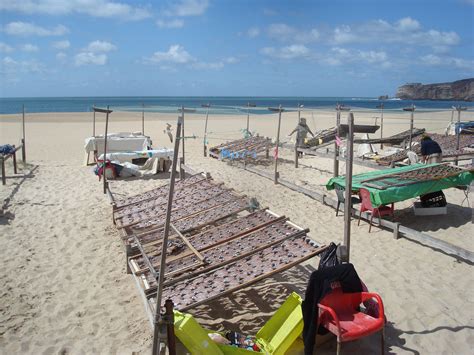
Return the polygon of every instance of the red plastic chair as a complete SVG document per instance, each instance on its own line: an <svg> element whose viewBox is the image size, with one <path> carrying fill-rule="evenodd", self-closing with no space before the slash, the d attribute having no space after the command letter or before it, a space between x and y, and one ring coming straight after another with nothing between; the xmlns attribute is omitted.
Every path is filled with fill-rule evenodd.
<svg viewBox="0 0 474 355"><path fill-rule="evenodd" d="M369 234L372 226L373 217L376 216L380 217L388 215L392 215L393 217L394 211L394 203L391 203L391 206L383 205L377 207L373 207L370 197L370 192L366 189L360 188L359 192L361 199L360 212L359 216L358 225L360 225L360 223L362 212L369 211L371 215L369 223Z"/></svg>
<svg viewBox="0 0 474 355"><path fill-rule="evenodd" d="M381 298L378 294L365 292L355 293L343 293L341 288L336 288L322 299L318 305L319 311L318 324L323 326L330 332L337 336L337 354L339 355L341 350L341 343L351 341L368 336L377 332L381 331L381 340L382 354L384 354L384 331L385 319L383 303ZM359 307L362 303L375 298L378 306L378 317L376 318L359 311Z"/></svg>

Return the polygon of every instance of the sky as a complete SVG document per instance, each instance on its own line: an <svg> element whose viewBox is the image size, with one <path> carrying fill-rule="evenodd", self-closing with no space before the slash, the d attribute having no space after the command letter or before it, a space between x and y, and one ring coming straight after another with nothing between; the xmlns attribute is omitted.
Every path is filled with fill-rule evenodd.
<svg viewBox="0 0 474 355"><path fill-rule="evenodd" d="M168 1L134 0L0 0L0 97L97 96L283 96L370 97L395 94L398 86L410 82L433 83L451 81L474 77L474 0L348 0L182 0Z"/></svg>

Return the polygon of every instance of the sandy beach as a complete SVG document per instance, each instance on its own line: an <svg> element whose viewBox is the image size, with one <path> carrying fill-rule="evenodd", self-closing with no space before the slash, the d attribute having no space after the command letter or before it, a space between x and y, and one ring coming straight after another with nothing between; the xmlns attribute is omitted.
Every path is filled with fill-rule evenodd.
<svg viewBox="0 0 474 355"><path fill-rule="evenodd" d="M7 166L7 185L0 187L0 199L5 214L0 219L0 234L3 245L0 252L3 268L0 274L0 354L112 354L151 353L152 335L141 301L132 279L126 272L124 251L111 217L111 206L90 166L84 166L84 139L92 135L92 113L49 113L45 114L26 114L27 163L14 178L10 161ZM474 346L474 275L471 264L404 238L394 240L391 233L375 227L369 235L366 222L352 223L351 261L370 290L382 295L388 322L386 329L386 351L391 354L471 354ZM187 115L185 121L186 136L197 136L186 140L186 162L196 170L209 172L213 178L250 197L256 197L261 204L309 229L311 237L321 243L341 242L343 238L343 216L336 217L333 209L264 178L217 160L202 155L204 115ZM258 330L293 289L304 295L309 273L318 265L319 259L315 258L306 263L234 294L198 307L191 311L203 325L217 329L229 329L251 334ZM449 203L447 216L415 218L412 208L413 200L396 203L395 219L410 227L474 252L473 214L462 190L450 189L445 191ZM299 185L321 190L332 175L332 159L304 156L298 169L293 168L293 151L284 148L281 153L280 176ZM242 136L241 129L245 128L246 116L211 116L209 120L209 141L211 146ZM164 131L167 122L176 127L176 114L146 113L145 134L151 136L154 147L172 147ZM168 174L160 174L152 179L131 179L110 181L111 189L120 196L132 195L168 182ZM451 117L451 111L416 113L415 127L426 128L428 132L443 133ZM21 136L21 115L1 115L0 120L0 143L18 144ZM141 131L141 113L113 112L108 132ZM276 137L277 115L250 116L250 130L272 138ZM336 112L318 110L303 112L312 131L334 126ZM384 137L410 128L408 114L387 112L384 116ZM344 345L343 353L379 353L379 336L373 336ZM288 135L297 123L297 112L283 113L281 140L289 142ZM379 113L355 111L355 123L370 124ZM335 354L336 344L334 338L317 350L318 354ZM97 133L104 133L104 117L97 114ZM300 342L291 349L293 354L303 354ZM463 114L463 120L474 120L473 111ZM371 170L355 165L354 173ZM340 163L341 174L345 172L345 163Z"/></svg>

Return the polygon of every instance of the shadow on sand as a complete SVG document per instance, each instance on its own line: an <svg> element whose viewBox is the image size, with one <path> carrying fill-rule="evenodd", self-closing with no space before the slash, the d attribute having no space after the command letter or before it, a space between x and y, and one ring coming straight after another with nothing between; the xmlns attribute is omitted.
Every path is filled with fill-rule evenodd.
<svg viewBox="0 0 474 355"><path fill-rule="evenodd" d="M11 192L4 200L0 208L0 225L6 225L10 223L16 216L12 213L6 210L10 207L13 199L20 189L20 188L27 179L34 178L35 174L33 173L38 169L39 165L34 165L27 174L13 176L11 177L7 177L7 179L20 179L18 183L15 184L15 186Z"/></svg>

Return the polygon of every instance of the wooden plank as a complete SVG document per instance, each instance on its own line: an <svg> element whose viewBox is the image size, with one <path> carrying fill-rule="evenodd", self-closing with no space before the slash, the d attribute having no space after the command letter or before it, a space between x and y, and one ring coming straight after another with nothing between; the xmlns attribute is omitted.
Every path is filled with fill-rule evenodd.
<svg viewBox="0 0 474 355"><path fill-rule="evenodd" d="M205 199L201 200L196 203L190 204L183 206L173 206L175 207L171 210L177 214L181 211L188 212L190 213L172 220L174 221L183 219L188 218L196 214L216 207L221 206L229 202L244 198L246 196L238 196L234 194L230 191L223 191L216 196L212 196ZM139 213L133 220L123 224L118 225L118 228L123 228L132 227L142 223L146 223L160 218L166 213L162 212L152 215L140 216ZM225 193L228 193L228 199L225 199L224 202L215 202L223 197ZM208 203L212 205L202 208L201 204Z"/></svg>
<svg viewBox="0 0 474 355"><path fill-rule="evenodd" d="M174 223L170 223L171 228L178 234L183 241L188 247L196 256L201 262L205 259L204 258L201 253L199 253L187 239L173 224Z"/></svg>
<svg viewBox="0 0 474 355"><path fill-rule="evenodd" d="M171 285L183 280L192 278L200 274L208 272L222 267L228 265L257 253L267 248L280 243L288 239L297 237L305 235L310 230L308 229L304 230L300 230L290 235L285 236L278 240L256 248L251 251L242 254L234 258L229 259L221 263L213 264L209 264L203 268L182 276L165 282L165 286ZM217 247L216 245L212 248Z"/></svg>
<svg viewBox="0 0 474 355"><path fill-rule="evenodd" d="M178 309L183 312L202 304L224 296L232 293L252 285L264 279L271 277L276 274L280 273L293 267L321 253L328 247L326 246L321 246L314 251L299 259L293 261L283 266L268 273L263 274L237 286L237 287L230 288L222 292L212 296L204 300L196 302L191 305ZM155 308L153 305L153 309Z"/></svg>
<svg viewBox="0 0 474 355"><path fill-rule="evenodd" d="M438 250L440 250L443 252L457 257L468 261L474 264L474 253L462 248L456 246L452 244L431 236L427 234L408 228L402 225L399 226L399 231L403 234L405 238L410 239Z"/></svg>

